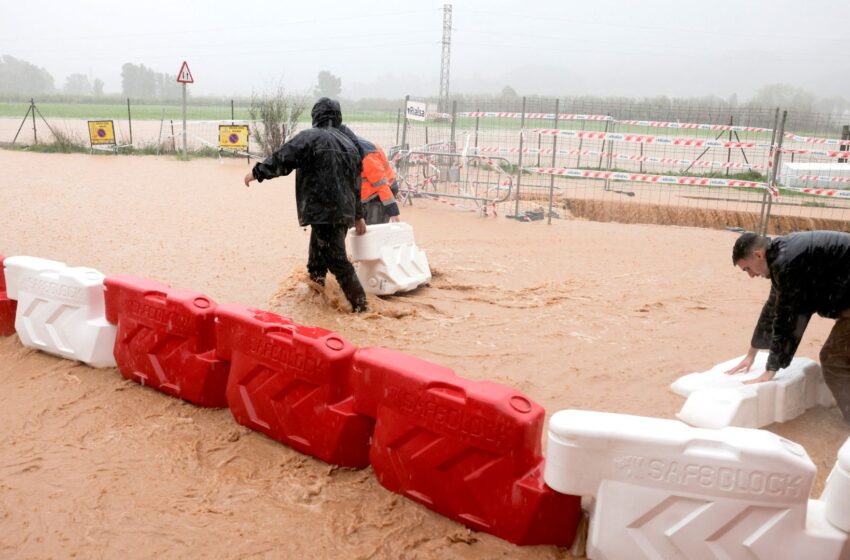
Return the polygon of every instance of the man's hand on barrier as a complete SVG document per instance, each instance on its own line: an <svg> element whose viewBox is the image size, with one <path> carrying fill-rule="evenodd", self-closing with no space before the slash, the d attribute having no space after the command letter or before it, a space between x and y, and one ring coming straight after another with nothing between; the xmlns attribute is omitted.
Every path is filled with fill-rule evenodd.
<svg viewBox="0 0 850 560"><path fill-rule="evenodd" d="M755 359L758 349L751 347L746 356L737 365L730 369L724 373L728 375L737 373L742 372L748 372L752 365Z"/></svg>
<svg viewBox="0 0 850 560"><path fill-rule="evenodd" d="M367 229L365 220L361 218L355 221L355 231L357 235L362 235L366 233Z"/></svg>
<svg viewBox="0 0 850 560"><path fill-rule="evenodd" d="M756 378L749 380L743 382L743 384L752 384L764 382L772 380L776 374L776 371L767 370Z"/></svg>
<svg viewBox="0 0 850 560"><path fill-rule="evenodd" d="M400 221L400 216L396 215L389 218L389 222L392 223L399 223Z"/></svg>
<svg viewBox="0 0 850 560"><path fill-rule="evenodd" d="M250 172L245 175L244 179L244 183L246 187L247 187L251 186L249 185L252 181L256 180L253 174L253 172Z"/></svg>

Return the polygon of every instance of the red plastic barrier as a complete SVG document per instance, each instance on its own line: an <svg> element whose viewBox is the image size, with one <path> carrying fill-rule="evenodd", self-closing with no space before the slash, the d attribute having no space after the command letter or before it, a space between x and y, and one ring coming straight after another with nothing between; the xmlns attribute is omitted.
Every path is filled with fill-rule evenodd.
<svg viewBox="0 0 850 560"><path fill-rule="evenodd" d="M5 276L3 266L4 256L0 254L0 336L9 336L15 333L15 326L14 328L17 301L8 299L6 289Z"/></svg>
<svg viewBox="0 0 850 560"><path fill-rule="evenodd" d="M126 275L112 275L104 279L105 314L108 321L118 326L114 352L118 367L124 377L201 406L212 407L227 407L225 394L229 364L215 357L215 302L200 293L173 289L162 283Z"/></svg>
<svg viewBox="0 0 850 560"><path fill-rule="evenodd" d="M355 399L358 411L377 418L370 457L372 465L381 484L471 528L490 533L516 544L527 545L540 544L571 545L580 516L580 498L557 493L544 484L541 439L544 422L544 409L514 389L487 381L472 381L456 376L450 369L400 353L381 348L359 349L354 358Z"/></svg>
<svg viewBox="0 0 850 560"><path fill-rule="evenodd" d="M333 332L320 328L304 327L276 314L234 304L228 304L217 307L218 356L232 364L227 390L227 400L236 421L300 451L332 464L357 468L366 467L369 462L369 444L374 425L374 419L355 412L350 384L351 362L355 348Z"/></svg>

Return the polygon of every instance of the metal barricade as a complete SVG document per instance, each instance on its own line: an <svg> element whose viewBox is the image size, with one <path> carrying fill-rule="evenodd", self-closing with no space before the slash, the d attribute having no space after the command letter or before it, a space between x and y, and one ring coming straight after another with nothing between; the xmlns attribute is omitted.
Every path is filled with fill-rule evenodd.
<svg viewBox="0 0 850 560"><path fill-rule="evenodd" d="M512 165L506 158L431 150L425 149L407 150L395 148L391 149L391 161L395 168L399 185L399 197L402 205L413 204L413 197L427 197L445 202L453 206L464 207L486 214L488 209L496 210L496 205L510 199L513 187Z"/></svg>

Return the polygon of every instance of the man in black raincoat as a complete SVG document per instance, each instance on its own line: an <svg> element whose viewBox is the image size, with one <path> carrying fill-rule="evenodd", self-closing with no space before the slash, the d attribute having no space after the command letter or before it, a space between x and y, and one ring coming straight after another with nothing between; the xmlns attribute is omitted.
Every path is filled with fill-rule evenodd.
<svg viewBox="0 0 850 560"><path fill-rule="evenodd" d="M751 347L744 359L726 374L749 370L759 348L770 349L765 372L750 383L771 380L779 369L789 366L813 313L837 320L819 355L824 379L834 396L846 422L850 424L850 234L832 231L809 231L770 239L753 233L742 234L733 246L733 263L752 277L758 276L771 279L771 290L757 323L751 342Z"/></svg>
<svg viewBox="0 0 850 560"><path fill-rule="evenodd" d="M244 180L246 187L254 180L259 182L288 174L296 170L296 196L298 219L301 226L311 226L311 233L307 268L312 281L323 286L328 269L335 276L354 312L367 311L367 301L364 291L346 254L345 241L348 229L353 226L361 236L366 230L360 199L360 181L362 156L356 145L356 136L342 124L342 115L338 101L321 97L312 108L312 128L299 133L261 163L257 163Z"/></svg>

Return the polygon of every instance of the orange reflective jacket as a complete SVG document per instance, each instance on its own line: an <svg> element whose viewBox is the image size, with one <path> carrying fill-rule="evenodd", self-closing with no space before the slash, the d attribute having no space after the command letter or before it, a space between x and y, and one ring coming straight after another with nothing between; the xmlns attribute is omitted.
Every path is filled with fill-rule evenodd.
<svg viewBox="0 0 850 560"><path fill-rule="evenodd" d="M384 205L388 215L393 216L399 213L392 188L396 181L394 172L383 151L379 146L359 137L358 140L364 152L361 190L361 200L366 203L377 198Z"/></svg>

